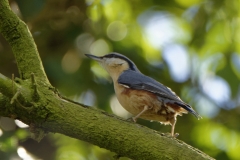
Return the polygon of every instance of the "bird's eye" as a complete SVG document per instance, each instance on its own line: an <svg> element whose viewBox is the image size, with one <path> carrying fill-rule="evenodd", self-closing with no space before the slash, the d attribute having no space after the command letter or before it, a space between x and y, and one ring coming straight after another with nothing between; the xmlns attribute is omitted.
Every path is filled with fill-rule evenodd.
<svg viewBox="0 0 240 160"><path fill-rule="evenodd" d="M116 63L111 66L113 67L118 67L123 65L125 63Z"/></svg>

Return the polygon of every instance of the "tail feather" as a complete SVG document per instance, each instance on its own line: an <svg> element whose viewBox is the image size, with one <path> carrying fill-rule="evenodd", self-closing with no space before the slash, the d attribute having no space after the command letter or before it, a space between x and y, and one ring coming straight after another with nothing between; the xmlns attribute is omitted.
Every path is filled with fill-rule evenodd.
<svg viewBox="0 0 240 160"><path fill-rule="evenodd" d="M192 109L192 107L187 104L184 104L176 102L174 103L180 106L195 116L198 120L202 118L199 114Z"/></svg>

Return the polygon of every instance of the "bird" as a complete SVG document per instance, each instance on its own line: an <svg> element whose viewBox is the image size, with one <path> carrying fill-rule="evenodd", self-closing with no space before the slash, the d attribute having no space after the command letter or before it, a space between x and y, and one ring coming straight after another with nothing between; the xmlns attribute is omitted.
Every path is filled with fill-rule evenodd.
<svg viewBox="0 0 240 160"><path fill-rule="evenodd" d="M112 79L116 96L118 100L122 106L124 108L133 115L132 119L135 123L138 118L144 119L152 121L157 121L163 124L167 125L171 125L171 136L174 137L178 136L178 134L174 134L174 131L178 115L182 116L183 113L186 114L189 112L194 115L198 119L202 118L192 107L183 101L169 88L159 82L148 76L144 75L130 59L123 55L115 52L112 52L103 56L97 56L90 54L84 54L88 57L99 62L102 67L106 70Z"/></svg>

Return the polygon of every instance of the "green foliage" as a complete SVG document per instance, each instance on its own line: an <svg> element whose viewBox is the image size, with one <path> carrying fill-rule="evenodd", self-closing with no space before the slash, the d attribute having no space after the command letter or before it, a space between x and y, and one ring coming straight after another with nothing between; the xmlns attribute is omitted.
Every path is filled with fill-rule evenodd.
<svg viewBox="0 0 240 160"><path fill-rule="evenodd" d="M238 120L240 115L239 107L240 85L240 42L239 37L240 33L239 8L240 2L236 0L229 1L225 0L209 0L205 1L197 0L180 0L170 1L160 0L156 1L152 0L145 1L111 0L62 1L54 0L46 1L36 0L31 3L19 0L9 2L13 9L28 25L38 48L48 77L51 83L65 95L74 100L90 105L95 106L118 115L126 116L125 112L120 110L114 111L113 102L114 90L110 79L104 70L96 63L86 58L84 54L89 53L97 55L103 55L113 51L121 53L132 59L141 71L173 89L183 100L190 104L203 116L203 120L198 121L189 115L178 117L176 131L181 134L178 138L193 146L202 150L216 159L239 159L240 129ZM111 159L113 154L92 145L59 135L48 136L54 146L55 152L55 159ZM0 156L6 159L17 155L18 142L25 140L28 134L27 130L13 128L9 131L5 130L1 121L1 129L3 133L0 137ZM187 67L189 71L184 80L180 81L174 76L171 62L165 57L170 54L167 50L175 46L180 46L185 52ZM0 73L9 76L13 73L19 77L17 69L11 51L3 37L0 37ZM143 120L138 120L141 124L162 132L169 132L170 127L148 122ZM229 92L223 93L218 100L214 98L220 91L218 87L210 88L219 82L228 88ZM179 60L179 69L182 65L179 50L175 50L176 54L171 59ZM37 157L41 157L38 151L43 146L34 146L33 152ZM114 103L116 107L120 105Z"/></svg>

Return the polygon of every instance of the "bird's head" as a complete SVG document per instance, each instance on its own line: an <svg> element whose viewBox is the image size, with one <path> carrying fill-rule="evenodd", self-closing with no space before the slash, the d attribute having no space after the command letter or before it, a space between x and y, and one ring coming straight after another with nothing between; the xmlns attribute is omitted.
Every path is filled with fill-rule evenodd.
<svg viewBox="0 0 240 160"><path fill-rule="evenodd" d="M100 57L93 55L89 54L85 54L86 56L99 62L103 67L110 75L114 81L117 80L117 79L122 72L126 70L132 70L138 72L139 72L138 68L136 66L130 59L123 55L118 53L113 52L111 53Z"/></svg>

